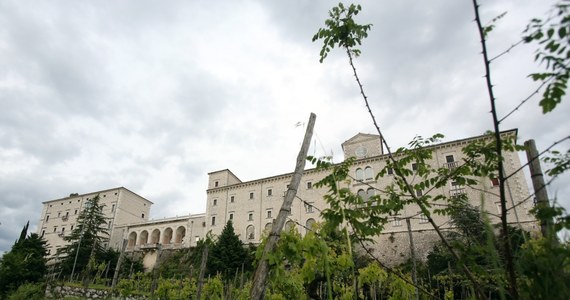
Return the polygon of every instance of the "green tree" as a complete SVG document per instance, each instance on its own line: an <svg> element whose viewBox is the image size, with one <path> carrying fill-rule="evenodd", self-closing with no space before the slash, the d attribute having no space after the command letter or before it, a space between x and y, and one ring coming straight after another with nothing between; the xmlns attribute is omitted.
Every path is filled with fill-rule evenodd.
<svg viewBox="0 0 570 300"><path fill-rule="evenodd" d="M0 298L5 297L8 292L15 290L24 283L35 283L41 281L47 271L46 262L46 257L47 251L45 247L46 243L37 233L28 234L29 221L24 227L19 238L12 247L10 251L4 254L0 261Z"/></svg>
<svg viewBox="0 0 570 300"><path fill-rule="evenodd" d="M226 280L233 278L238 270L240 273L243 265L244 271L252 271L252 255L246 249L237 235L235 234L232 222L228 221L218 239L211 249L208 258L208 274L215 275L218 273L222 274L223 279Z"/></svg>
<svg viewBox="0 0 570 300"><path fill-rule="evenodd" d="M82 274L83 279L88 279L97 264L105 255L105 249L104 244L108 239L107 219L102 212L103 207L99 202L99 194L93 198L86 201L84 210L80 213L77 219L77 225L69 235L63 238L68 244L60 250L59 255L63 257L60 265L61 273L67 276Z"/></svg>

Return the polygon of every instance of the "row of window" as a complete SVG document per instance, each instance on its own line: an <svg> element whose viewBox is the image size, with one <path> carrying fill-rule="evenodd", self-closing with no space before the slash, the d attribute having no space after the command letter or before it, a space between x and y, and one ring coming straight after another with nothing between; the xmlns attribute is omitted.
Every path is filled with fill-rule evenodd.
<svg viewBox="0 0 570 300"><path fill-rule="evenodd" d="M305 212L308 213L313 213L313 207L312 203L308 203L306 204L305 205ZM272 219L273 217L272 213L272 209L268 209L267 211L266 209L266 218L268 219ZM254 217L254 212L253 211L249 212L248 213L247 221L253 221ZM216 216L212 216L211 219L211 226L215 226L216 224ZM234 219L234 213L230 211L228 219L233 221Z"/></svg>
<svg viewBox="0 0 570 300"><path fill-rule="evenodd" d="M374 173L372 167L368 166L367 166L363 168L357 168L355 172L355 179L358 181L366 181L373 180L374 178ZM457 163L455 160L454 155L447 155L445 156L446 162L446 166L449 168L453 168L457 167ZM417 163L412 163L411 167L413 171L417 171L418 167ZM387 174L389 175L393 175L393 171L392 167L387 169Z"/></svg>
<svg viewBox="0 0 570 300"><path fill-rule="evenodd" d="M270 188L268 189L267 190L267 195L268 197L273 196L273 190L274 189ZM307 189L312 189L312 182L307 182L306 185ZM230 197L230 203L235 203L235 197L236 196L232 195ZM254 192L250 192L249 194L249 198L250 200L254 199ZM213 199L212 204L213 206L217 206L218 200L219 199ZM287 188L289 187L288 185Z"/></svg>

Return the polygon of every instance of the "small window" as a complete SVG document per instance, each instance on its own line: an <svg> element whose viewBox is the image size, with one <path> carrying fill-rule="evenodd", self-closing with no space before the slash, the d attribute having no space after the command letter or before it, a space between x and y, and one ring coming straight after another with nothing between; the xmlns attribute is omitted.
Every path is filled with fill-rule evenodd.
<svg viewBox="0 0 570 300"><path fill-rule="evenodd" d="M145 218L145 214L143 212L141 215L141 218Z"/></svg>
<svg viewBox="0 0 570 300"><path fill-rule="evenodd" d="M75 229L74 228L74 225L71 225L70 231L71 230Z"/></svg>
<svg viewBox="0 0 570 300"><path fill-rule="evenodd" d="M217 181L215 181L214 186L217 187L219 186L219 182Z"/></svg>
<svg viewBox="0 0 570 300"><path fill-rule="evenodd" d="M388 168L387 170L387 174L389 175L393 175L394 172L392 168Z"/></svg>
<svg viewBox="0 0 570 300"><path fill-rule="evenodd" d="M216 222L216 218L217 217L213 216L211 218L211 226L215 226Z"/></svg>
<svg viewBox="0 0 570 300"><path fill-rule="evenodd" d="M454 158L454 156L452 155L446 155L446 161L447 163L451 163L455 161Z"/></svg>
<svg viewBox="0 0 570 300"><path fill-rule="evenodd" d="M117 192L115 192L114 195L117 195Z"/></svg>
<svg viewBox="0 0 570 300"><path fill-rule="evenodd" d="M51 203L50 206L51 207L52 207Z"/></svg>
<svg viewBox="0 0 570 300"><path fill-rule="evenodd" d="M364 201L366 201L367 200L366 193L363 189L359 189L361 190L358 190L357 195Z"/></svg>
<svg viewBox="0 0 570 300"><path fill-rule="evenodd" d="M366 201L370 200L371 197L375 195L375 189L373 188L368 188L366 194L366 199L367 197Z"/></svg>
<svg viewBox="0 0 570 300"><path fill-rule="evenodd" d="M252 221L253 219L253 213L248 213L248 221Z"/></svg>
<svg viewBox="0 0 570 300"><path fill-rule="evenodd" d="M195 236L195 241L198 242L200 241L200 237L199 236Z"/></svg>
<svg viewBox="0 0 570 300"><path fill-rule="evenodd" d="M491 181L493 187L495 187L500 185L499 180L498 178L492 178Z"/></svg>
<svg viewBox="0 0 570 300"><path fill-rule="evenodd" d="M230 213L229 216L229 220L233 220L233 218L234 214L232 213Z"/></svg>
<svg viewBox="0 0 570 300"><path fill-rule="evenodd" d="M61 231L61 232L63 235L65 231L65 227L63 227Z"/></svg>
<svg viewBox="0 0 570 300"><path fill-rule="evenodd" d="M420 189L416 189L416 196L419 197L423 196L423 191Z"/></svg>
<svg viewBox="0 0 570 300"><path fill-rule="evenodd" d="M61 212L58 212L58 217L62 216L61 215Z"/></svg>
<svg viewBox="0 0 570 300"><path fill-rule="evenodd" d="M105 198L106 196L106 194L102 196Z"/></svg>
<svg viewBox="0 0 570 300"><path fill-rule="evenodd" d="M313 204L311 203L306 203L305 206L306 213L313 213Z"/></svg>
<svg viewBox="0 0 570 300"><path fill-rule="evenodd" d="M55 233L57 231L57 227L54 227L53 232Z"/></svg>
<svg viewBox="0 0 570 300"><path fill-rule="evenodd" d="M267 196L272 196L272 189L268 189L267 192Z"/></svg>
<svg viewBox="0 0 570 300"><path fill-rule="evenodd" d="M109 221L108 224L108 229L110 229L112 225L112 221Z"/></svg>
<svg viewBox="0 0 570 300"><path fill-rule="evenodd" d="M80 200L80 199L78 199L77 201L79 204Z"/></svg>
<svg viewBox="0 0 570 300"><path fill-rule="evenodd" d="M45 230L42 230L41 237L44 237L45 233Z"/></svg>
<svg viewBox="0 0 570 300"><path fill-rule="evenodd" d="M78 211L76 208L75 213L76 216L78 212Z"/></svg>
<svg viewBox="0 0 570 300"><path fill-rule="evenodd" d="M235 202L235 196L230 196L230 202L233 203Z"/></svg>
<svg viewBox="0 0 570 300"><path fill-rule="evenodd" d="M253 199L254 197L254 193L252 192L250 192L249 197L249 199Z"/></svg>
<svg viewBox="0 0 570 300"><path fill-rule="evenodd" d="M65 217L68 218L69 214L69 212L67 210Z"/></svg>
<svg viewBox="0 0 570 300"><path fill-rule="evenodd" d="M62 201L61 205L65 204L63 203Z"/></svg>
<svg viewBox="0 0 570 300"><path fill-rule="evenodd" d="M267 217L268 219L272 218L272 211L271 210L267 210Z"/></svg>
<svg viewBox="0 0 570 300"><path fill-rule="evenodd" d="M213 199L213 206L217 206L217 199Z"/></svg>
<svg viewBox="0 0 570 300"><path fill-rule="evenodd" d="M394 219L392 224L395 228L396 227L402 226L401 218L399 217L394 217Z"/></svg>
<svg viewBox="0 0 570 300"><path fill-rule="evenodd" d="M307 182L307 189L312 189L312 182L308 181L310 182Z"/></svg>
<svg viewBox="0 0 570 300"><path fill-rule="evenodd" d="M417 171L418 170L418 166L417 163L412 163L412 169L413 171Z"/></svg>
<svg viewBox="0 0 570 300"><path fill-rule="evenodd" d="M47 215L46 218L46 224L49 220L49 215Z"/></svg>
<svg viewBox="0 0 570 300"><path fill-rule="evenodd" d="M115 204L113 204L111 210L111 212L114 212L115 210Z"/></svg>

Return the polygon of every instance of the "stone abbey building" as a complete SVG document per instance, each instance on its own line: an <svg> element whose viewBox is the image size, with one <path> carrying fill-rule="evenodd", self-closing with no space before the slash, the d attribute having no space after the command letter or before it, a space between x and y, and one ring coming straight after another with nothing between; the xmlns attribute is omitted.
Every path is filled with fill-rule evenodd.
<svg viewBox="0 0 570 300"><path fill-rule="evenodd" d="M104 212L108 218L111 237L108 246L119 249L123 239L128 239L127 252L145 252L145 266L153 266L157 249L173 249L193 246L210 231L214 235L219 235L227 221L232 220L236 233L244 243L258 244L277 216L293 173L283 174L244 182L229 169L210 172L206 195L207 207L205 213L150 221L148 219L152 202L122 187L83 195L75 195L45 202L38 230L49 243L51 256L63 243L62 236L71 231L77 213L86 199L99 194L105 207ZM383 233L370 246L378 257L392 264L403 261L409 254L409 239L406 219L410 220L416 251L425 258L434 242L439 239L416 205L408 205L399 216L392 216ZM386 166L388 157L383 152L379 136L359 133L342 144L345 158L356 156L351 172L354 179L347 187L363 198L369 197L392 182L392 174L375 179L377 173ZM318 211L327 207L323 197L327 189L315 187L315 183L327 175L323 170L305 169L286 227L295 227L303 235L316 222L322 221ZM508 221L515 226L533 231L537 229L535 219L529 212L535 203L530 195L517 153L506 152L504 167L507 175L516 172L506 183L506 188L509 212ZM483 180L475 187L462 186L452 182L447 186L429 192L434 195L439 194L451 196L466 194L473 206L483 207L490 215L491 222L498 223L500 212L497 181ZM454 168L464 160L462 149L471 142L487 138L484 135L437 144L429 147L433 152L433 157L428 163L435 167ZM432 214L432 219L445 230L451 229L448 217ZM516 129L501 133L505 136L516 137ZM413 175L409 180L414 181Z"/></svg>

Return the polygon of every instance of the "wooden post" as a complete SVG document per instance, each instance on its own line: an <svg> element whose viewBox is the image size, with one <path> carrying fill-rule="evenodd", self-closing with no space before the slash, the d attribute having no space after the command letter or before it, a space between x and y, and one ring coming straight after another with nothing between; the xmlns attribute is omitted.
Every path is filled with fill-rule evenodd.
<svg viewBox="0 0 570 300"><path fill-rule="evenodd" d="M529 163L529 167L534 191L536 197L537 205L542 208L549 208L549 200L540 163L539 156L536 146L535 141L531 139L524 143L526 149L527 159ZM544 220L540 220L541 226L541 232L544 238L550 237L551 220L546 220L542 219Z"/></svg>
<svg viewBox="0 0 570 300"><path fill-rule="evenodd" d="M206 241L203 248L201 261L200 270L198 281L197 291L196 295L196 299L199 300L201 299L201 294L203 283L208 257L208 241Z"/></svg>
<svg viewBox="0 0 570 300"><path fill-rule="evenodd" d="M114 290L118 281L120 269L124 258L124 254L128 241L127 239L123 239L123 242L120 254L116 265L114 274L112 282L112 290Z"/></svg>
<svg viewBox="0 0 570 300"><path fill-rule="evenodd" d="M415 288L416 294L416 299L419 300L419 292L417 280L417 274L416 263L415 250L412 233L411 226L410 217L406 218L406 222L409 236L411 257L413 269L412 277Z"/></svg>
<svg viewBox="0 0 570 300"><path fill-rule="evenodd" d="M280 234L285 223L286 219L290 212L292 203L296 195L297 191L305 166L307 153L309 148L312 137L316 116L314 113L311 113L302 146L297 157L295 171L293 175L283 203L278 215L274 222L267 240L262 256L256 269L252 286L250 293L250 298L254 300L263 299L267 277L269 270L269 266L267 260L268 253L272 252L278 242Z"/></svg>

